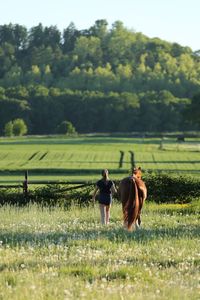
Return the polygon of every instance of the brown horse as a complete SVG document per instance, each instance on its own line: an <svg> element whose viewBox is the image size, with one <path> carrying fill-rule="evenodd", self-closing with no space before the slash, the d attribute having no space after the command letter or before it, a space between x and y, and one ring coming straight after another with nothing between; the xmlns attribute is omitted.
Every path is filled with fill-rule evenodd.
<svg viewBox="0 0 200 300"><path fill-rule="evenodd" d="M140 226L141 222L140 214L145 200L147 196L147 190L146 186L144 182L141 178L142 173L140 167L138 168L134 168L133 171L133 175L129 177L122 179L119 185L119 194L122 204L123 216L124 222L124 226L130 231L134 230L133 229L133 225L135 225L137 229Z"/></svg>

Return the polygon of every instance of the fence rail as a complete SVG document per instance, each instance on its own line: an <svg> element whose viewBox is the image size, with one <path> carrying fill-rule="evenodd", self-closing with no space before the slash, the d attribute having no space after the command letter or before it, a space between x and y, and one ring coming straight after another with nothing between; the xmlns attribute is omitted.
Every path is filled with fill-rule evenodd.
<svg viewBox="0 0 200 300"><path fill-rule="evenodd" d="M50 180L46 180L36 181L28 180L28 171L25 171L25 174L24 181L18 184L0 184L0 189L3 188L7 189L12 188L22 188L23 190L23 194L26 196L28 193L29 185L35 185L54 184L71 185L75 185L74 186L66 188L65 191L76 189L87 186L92 185L94 185L96 181L90 181L80 180L68 181Z"/></svg>

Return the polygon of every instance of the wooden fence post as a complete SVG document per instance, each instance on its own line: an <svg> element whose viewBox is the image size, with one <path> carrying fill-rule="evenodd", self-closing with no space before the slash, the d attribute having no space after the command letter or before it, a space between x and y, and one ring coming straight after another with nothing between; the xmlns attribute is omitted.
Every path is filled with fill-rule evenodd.
<svg viewBox="0 0 200 300"><path fill-rule="evenodd" d="M25 179L23 183L23 190L24 196L27 196L28 192L28 170L26 170L25 173Z"/></svg>
<svg viewBox="0 0 200 300"><path fill-rule="evenodd" d="M124 151L121 151L120 149L120 157L119 164L119 168L122 168L124 156Z"/></svg>
<svg viewBox="0 0 200 300"><path fill-rule="evenodd" d="M133 151L129 151L130 154L131 166L133 169L136 165L135 163L135 159L134 152Z"/></svg>

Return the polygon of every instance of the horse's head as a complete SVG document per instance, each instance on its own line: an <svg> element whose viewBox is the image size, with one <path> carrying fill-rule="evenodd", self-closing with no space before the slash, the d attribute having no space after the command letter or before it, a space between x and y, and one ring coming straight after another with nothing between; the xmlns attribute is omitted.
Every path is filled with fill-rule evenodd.
<svg viewBox="0 0 200 300"><path fill-rule="evenodd" d="M134 167L132 173L139 179L141 179L142 175L142 172L141 167Z"/></svg>

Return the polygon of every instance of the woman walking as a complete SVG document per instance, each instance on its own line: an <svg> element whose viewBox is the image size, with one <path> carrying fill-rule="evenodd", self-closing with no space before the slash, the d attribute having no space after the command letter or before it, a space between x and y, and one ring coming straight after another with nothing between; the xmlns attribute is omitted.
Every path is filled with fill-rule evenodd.
<svg viewBox="0 0 200 300"><path fill-rule="evenodd" d="M95 201L95 198L98 191L99 193L99 203L101 219L101 223L104 224L109 224L110 216L110 211L112 200L112 194L117 192L113 181L109 179L109 173L107 169L103 169L105 170L102 170L102 179L101 179L96 183L96 187L94 191L93 197L93 201Z"/></svg>

